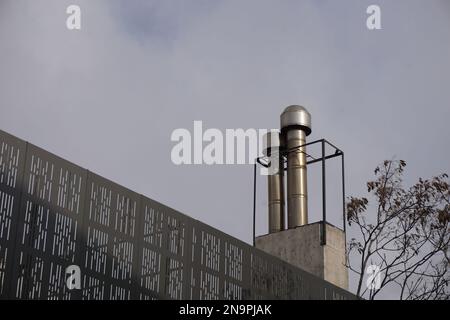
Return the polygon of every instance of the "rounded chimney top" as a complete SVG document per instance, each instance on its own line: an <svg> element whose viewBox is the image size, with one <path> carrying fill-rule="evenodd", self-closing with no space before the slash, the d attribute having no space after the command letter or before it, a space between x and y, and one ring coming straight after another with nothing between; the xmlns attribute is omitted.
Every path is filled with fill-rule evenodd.
<svg viewBox="0 0 450 320"><path fill-rule="evenodd" d="M308 135L311 133L311 116L309 112L303 106L295 105L287 106L280 117L282 133L294 128L302 130Z"/></svg>

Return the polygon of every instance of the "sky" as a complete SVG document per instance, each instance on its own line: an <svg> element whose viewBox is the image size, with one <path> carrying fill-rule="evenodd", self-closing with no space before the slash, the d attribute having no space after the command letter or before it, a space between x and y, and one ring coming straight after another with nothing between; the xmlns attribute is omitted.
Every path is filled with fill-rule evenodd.
<svg viewBox="0 0 450 320"><path fill-rule="evenodd" d="M204 222L248 243L252 242L253 170L251 165L174 165L170 157L175 143L169 138L176 128L192 130L194 120L201 120L205 129L262 128L279 128L279 116L286 106L296 104L305 106L312 115L312 132L307 141L326 138L345 151L347 196L366 195L366 182L373 177L373 169L385 159L403 159L407 161L406 183L449 171L450 101L450 2L445 0L346 1L192 0L181 1L121 0L0 0L0 128L124 186ZM338 165L330 165L328 194L330 198L328 212L331 222L339 225L342 212L339 203ZM257 234L267 233L267 205L265 179L258 176L257 211ZM310 220L320 219L319 177L312 168L310 176ZM367 6L377 4L381 9L382 30L367 30ZM81 30L68 30L66 9L71 3L81 7Z"/></svg>

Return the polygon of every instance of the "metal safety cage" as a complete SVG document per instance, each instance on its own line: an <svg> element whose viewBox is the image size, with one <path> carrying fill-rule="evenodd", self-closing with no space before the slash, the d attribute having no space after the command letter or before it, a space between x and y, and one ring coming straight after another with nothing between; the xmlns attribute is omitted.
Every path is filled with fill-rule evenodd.
<svg viewBox="0 0 450 320"><path fill-rule="evenodd" d="M320 163L321 167L321 192L322 212L321 245L326 245L327 206L326 199L326 164L328 160L340 157L341 161L341 173L342 195L342 222L344 234L346 234L346 220L345 197L345 164L344 151L325 139L320 139L315 141L309 142L288 150L284 149L280 150L282 162L282 168L285 172L287 169L287 157L289 153L294 152L307 146L320 145L320 156L314 156L306 152L305 152L307 159L307 165L310 165ZM255 246L256 232L256 201L257 179L257 168L258 164L266 168L269 168L270 161L268 156L257 157L254 164L253 177L253 246ZM326 148L327 144L332 150L332 152L327 152Z"/></svg>

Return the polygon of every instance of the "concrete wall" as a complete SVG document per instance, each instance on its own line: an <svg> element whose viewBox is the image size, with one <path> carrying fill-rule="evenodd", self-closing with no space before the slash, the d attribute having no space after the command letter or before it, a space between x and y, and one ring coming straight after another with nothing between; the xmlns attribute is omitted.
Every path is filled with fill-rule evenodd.
<svg viewBox="0 0 450 320"><path fill-rule="evenodd" d="M327 241L325 246L323 246L324 252L324 279L335 284L341 288L348 289L348 270L345 265L346 259L345 240L345 236L344 232L340 229L330 225L327 225L326 234Z"/></svg>
<svg viewBox="0 0 450 320"><path fill-rule="evenodd" d="M343 231L329 224L326 225L326 245L321 246L321 222L310 224L287 230L262 236L256 238L256 247L266 252L282 259L302 269L328 281L344 289L348 289L348 272L345 266L345 236Z"/></svg>

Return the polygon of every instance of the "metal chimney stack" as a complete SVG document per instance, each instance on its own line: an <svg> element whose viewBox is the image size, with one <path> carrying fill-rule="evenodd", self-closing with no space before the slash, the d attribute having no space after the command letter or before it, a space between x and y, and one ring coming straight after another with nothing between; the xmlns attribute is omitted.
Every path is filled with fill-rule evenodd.
<svg viewBox="0 0 450 320"><path fill-rule="evenodd" d="M269 233L275 233L284 230L284 174L282 158L280 153L282 146L279 132L271 131L264 136L263 141L263 154L269 158L271 162L268 174L268 201Z"/></svg>
<svg viewBox="0 0 450 320"><path fill-rule="evenodd" d="M280 163L279 167L280 171L274 171L275 174L268 177L269 215L269 233L255 238L256 163L254 167L254 246L272 255L348 291L348 271L346 267L346 256L345 209L343 213L344 229L333 226L326 222L325 189L322 194L323 208L323 221L308 223L307 161L309 157L306 151L306 138L311 132L311 115L303 106L291 105L286 108L280 116L281 134L270 133L274 136L264 136L263 143L264 162L257 162L267 168L267 157L270 161L269 172L274 163ZM342 157L342 176L344 174L343 152L335 147L335 155L325 156L325 143L329 143L324 139L310 143L312 145L318 143L322 146L322 157L310 162L322 161L322 187L325 188L325 158ZM287 219L285 219L283 211L283 201L287 202ZM283 220L287 220L287 230L283 230ZM283 191L284 186L283 175L287 176L286 187ZM341 200L345 201L344 186ZM286 189L286 200L282 196ZM285 160L288 165L283 167ZM341 180L344 184L344 175ZM283 173L286 167L287 173Z"/></svg>
<svg viewBox="0 0 450 320"><path fill-rule="evenodd" d="M307 183L307 174L306 147L299 147L306 143L306 138L311 132L311 115L304 107L296 105L291 105L286 108L280 116L281 126L281 138L286 147L287 155L287 199L288 227L289 229L308 224Z"/></svg>

